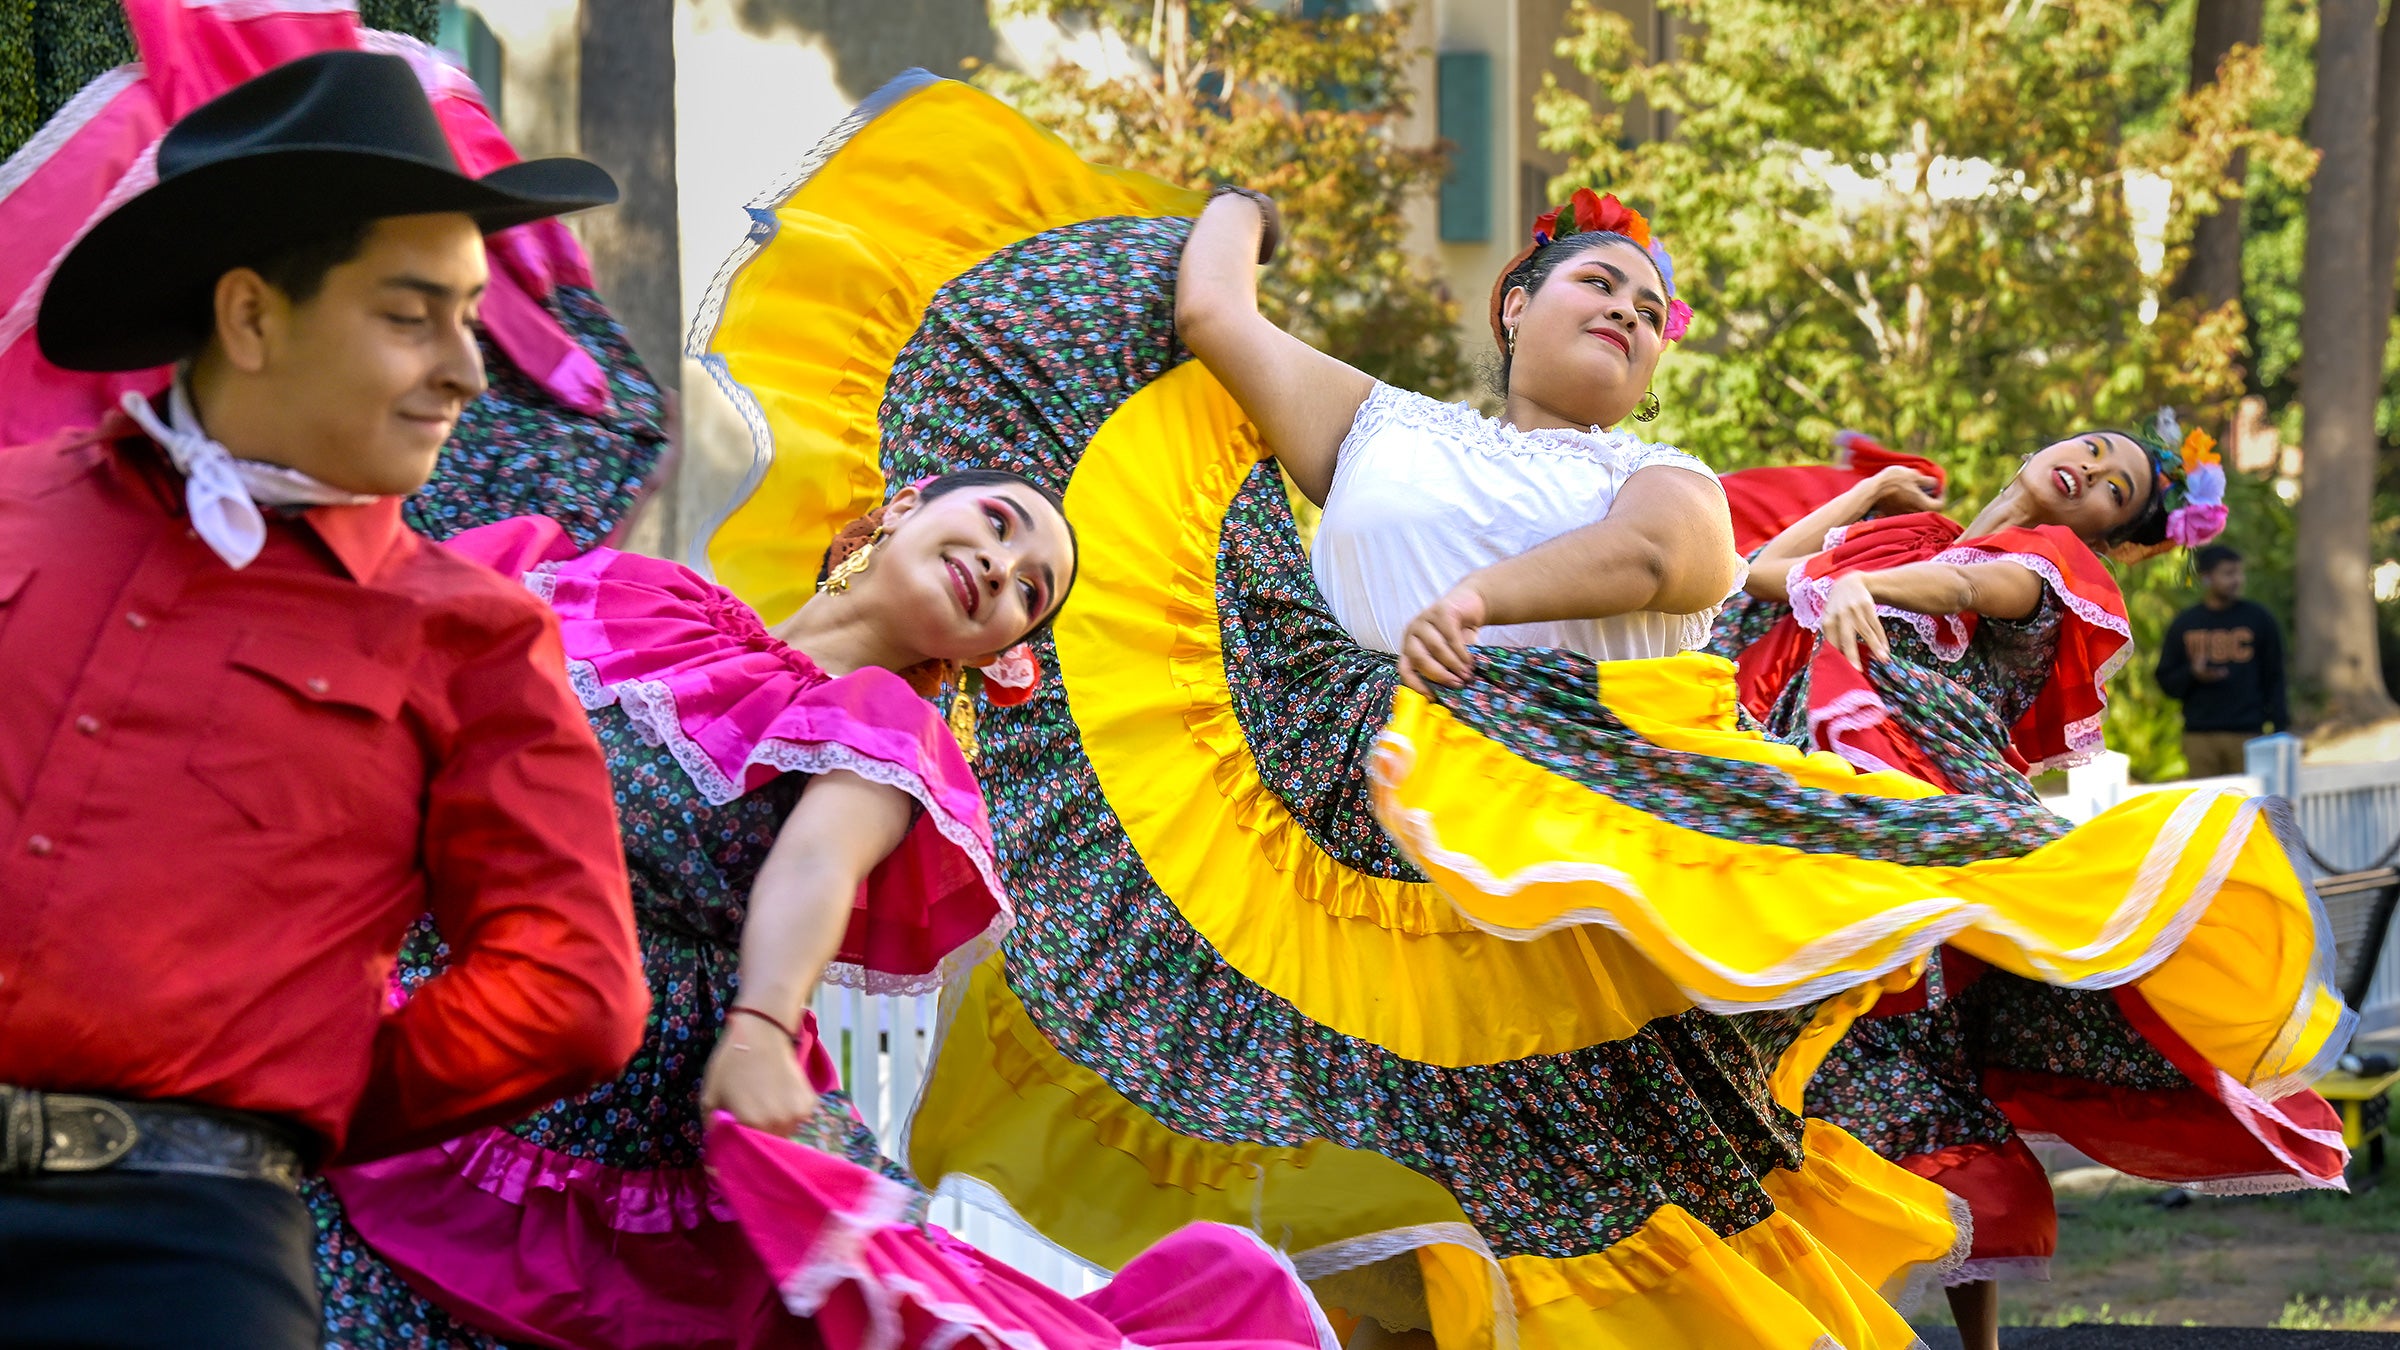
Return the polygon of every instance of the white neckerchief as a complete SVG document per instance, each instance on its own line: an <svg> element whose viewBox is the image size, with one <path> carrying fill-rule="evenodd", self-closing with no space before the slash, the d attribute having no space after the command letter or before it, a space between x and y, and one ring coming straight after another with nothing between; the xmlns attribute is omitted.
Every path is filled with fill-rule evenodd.
<svg viewBox="0 0 2400 1350"><path fill-rule="evenodd" d="M255 559L266 542L265 520L258 506L360 505L378 498L337 489L289 467L236 458L201 429L179 370L169 392L168 421L162 422L148 400L136 392L125 392L119 404L147 436L159 444L186 479L186 505L195 532L232 568L239 570Z"/></svg>

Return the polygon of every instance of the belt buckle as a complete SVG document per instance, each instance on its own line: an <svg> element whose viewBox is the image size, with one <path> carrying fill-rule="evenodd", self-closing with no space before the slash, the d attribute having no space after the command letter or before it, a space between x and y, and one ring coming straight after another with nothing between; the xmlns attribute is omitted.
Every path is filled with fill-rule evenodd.
<svg viewBox="0 0 2400 1350"><path fill-rule="evenodd" d="M130 1114L118 1104L94 1097L0 1088L0 1114L5 1117L0 1154L5 1156L7 1173L22 1176L93 1171L108 1168L128 1155L140 1134Z"/></svg>

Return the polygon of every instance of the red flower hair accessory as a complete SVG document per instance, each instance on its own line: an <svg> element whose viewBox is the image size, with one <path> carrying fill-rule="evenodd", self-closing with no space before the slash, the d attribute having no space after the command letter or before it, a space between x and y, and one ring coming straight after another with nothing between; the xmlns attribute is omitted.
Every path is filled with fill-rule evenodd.
<svg viewBox="0 0 2400 1350"><path fill-rule="evenodd" d="M1564 206L1541 215L1534 222L1531 245L1511 260L1495 283L1490 304L1490 321L1496 342L1505 349L1508 337L1500 316L1510 277L1536 252L1558 239L1595 231L1619 234L1644 249L1657 267L1667 293L1669 307L1661 328L1663 340L1676 343L1686 335L1694 313L1689 305L1676 296L1674 263L1664 244L1656 239L1647 219L1614 196L1579 187Z"/></svg>
<svg viewBox="0 0 2400 1350"><path fill-rule="evenodd" d="M1649 224L1641 214L1626 206L1612 194L1603 196L1587 188L1578 188L1571 196L1568 205L1538 217L1533 228L1534 246L1538 248L1566 235L1596 231L1620 234L1648 250L1653 238ZM1569 223L1562 236L1559 226L1563 214Z"/></svg>

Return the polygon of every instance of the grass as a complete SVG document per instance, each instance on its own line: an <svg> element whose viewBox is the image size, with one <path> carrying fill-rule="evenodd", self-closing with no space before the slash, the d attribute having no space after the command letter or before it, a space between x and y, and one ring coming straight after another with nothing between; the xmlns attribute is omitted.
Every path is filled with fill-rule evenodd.
<svg viewBox="0 0 2400 1350"><path fill-rule="evenodd" d="M2093 1323L2153 1325L2187 1322L2311 1329L2400 1330L2400 1245L2384 1235L2400 1234L2400 1177L2347 1196L2337 1193L2239 1198L2169 1197L2164 1187L2104 1173L2059 1177L2060 1246L2052 1261L2055 1284L2004 1284L2002 1321L2013 1326L2062 1326ZM1938 1297L1919 1316L1950 1321Z"/></svg>
<svg viewBox="0 0 2400 1350"><path fill-rule="evenodd" d="M2084 1325L2126 1325L2147 1326L2159 1324L2157 1314L2138 1311L2119 1313L2109 1303L2102 1303L2096 1310L2076 1305L2038 1311L2016 1308L2003 1308L2001 1325L2016 1327L2062 1327ZM1957 1325L1946 1301L1932 1300L1912 1317L1921 1324L1945 1326Z"/></svg>
<svg viewBox="0 0 2400 1350"><path fill-rule="evenodd" d="M2346 1297L2338 1305L2328 1298L2311 1299L2296 1295L2286 1303L2274 1327L2280 1329L2341 1331L2373 1330L2382 1327L2400 1313L2400 1298L2376 1303L2363 1296Z"/></svg>

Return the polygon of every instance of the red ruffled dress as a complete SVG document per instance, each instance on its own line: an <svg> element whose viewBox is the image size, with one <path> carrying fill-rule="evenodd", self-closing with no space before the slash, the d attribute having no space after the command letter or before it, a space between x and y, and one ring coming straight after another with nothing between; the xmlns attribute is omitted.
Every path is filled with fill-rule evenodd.
<svg viewBox="0 0 2400 1350"><path fill-rule="evenodd" d="M2149 1009L2139 981L2090 991L2044 984L1994 970L1947 948L1916 987L1887 998L1852 1027L1809 1082L1805 1108L1966 1199L1974 1216L1973 1250L1953 1283L2007 1276L2045 1277L2057 1227L2047 1176L2025 1139L2061 1138L2096 1160L2132 1174L2211 1191L2257 1191L2340 1186L2345 1157L2337 1118L2321 1098L2305 1090L2270 1101L2211 1065ZM2122 596L2101 560L2067 529L2010 528L1967 539L1955 521L1927 513L1870 520L1829 533L1828 547L1791 569L1788 605L1740 597L1720 619L1709 650L1736 662L1742 704L1775 736L1838 754L1864 769L1898 769L1950 791L2024 802L2036 800L2028 775L2081 762L2100 752L2107 681L2133 652ZM1839 576L1926 561L2017 564L2043 581L2041 604L2021 621L1881 609L1893 656L1861 671L1817 641L1825 598Z"/></svg>
<svg viewBox="0 0 2400 1350"><path fill-rule="evenodd" d="M578 1347L810 1346L1207 1347L1297 1350L1331 1344L1321 1313L1282 1258L1244 1230L1200 1223L1174 1233L1127 1265L1106 1289L1074 1301L924 1224L925 1197L849 1109L832 1058L806 1021L797 1054L825 1106L805 1142L777 1138L699 1111L700 1076L735 997L739 941L749 887L811 774L842 769L907 792L920 810L914 827L862 887L829 981L893 993L929 989L990 951L1009 920L980 791L942 718L896 674L872 668L833 678L774 636L732 595L679 565L602 548L580 555L552 522L526 518L468 531L450 546L524 579L557 610L569 669L611 765L653 1006L644 1043L621 1078L506 1129L485 1129L419 1153L333 1170L309 1197L318 1219L328 1344L347 1347L539 1345ZM394 997L438 974L448 954L427 924L403 951Z"/></svg>

